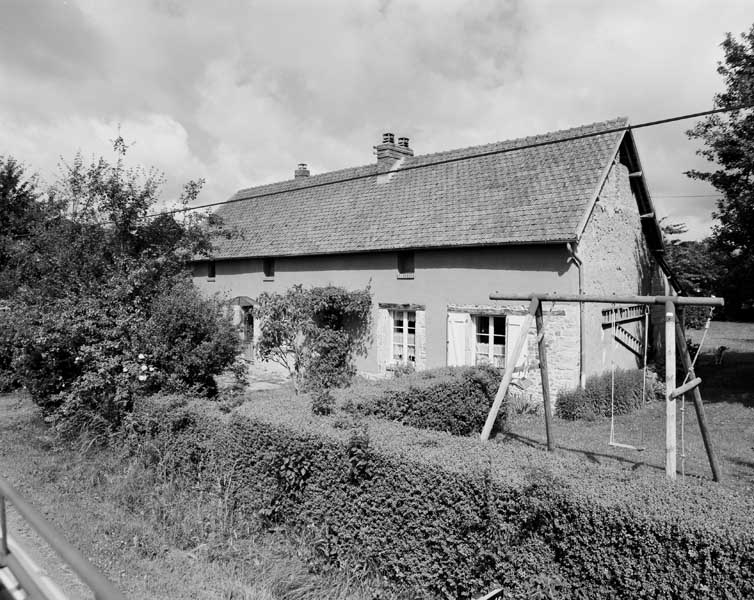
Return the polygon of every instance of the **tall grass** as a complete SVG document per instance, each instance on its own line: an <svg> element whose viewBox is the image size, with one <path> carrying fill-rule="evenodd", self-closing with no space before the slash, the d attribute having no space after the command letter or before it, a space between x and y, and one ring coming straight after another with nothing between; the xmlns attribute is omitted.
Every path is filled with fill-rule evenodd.
<svg viewBox="0 0 754 600"><path fill-rule="evenodd" d="M379 582L364 577L362 573L326 572L313 568L309 560L311 539L286 529L264 530L253 522L235 518L232 502L234 487L233 473L207 463L199 479L188 479L174 466L180 462L182 449L169 443L132 445L126 439L114 440L110 447L102 447L85 440L64 443L50 437L48 431L29 401L17 402L17 396L0 396L0 433L4 441L0 461L3 472L51 521L131 598L209 598L263 600L318 600L324 598L362 600L391 597L379 591Z"/></svg>

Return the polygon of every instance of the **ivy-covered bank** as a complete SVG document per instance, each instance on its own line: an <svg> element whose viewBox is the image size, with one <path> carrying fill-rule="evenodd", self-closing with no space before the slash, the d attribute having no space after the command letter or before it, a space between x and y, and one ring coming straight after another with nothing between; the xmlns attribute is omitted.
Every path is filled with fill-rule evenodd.
<svg viewBox="0 0 754 600"><path fill-rule="evenodd" d="M471 598L502 585L508 598L748 598L754 596L754 502L721 487L701 482L667 483L660 475L617 478L616 473L531 449L496 442L483 446L476 440L370 420L368 431L336 417L315 417L303 410L262 401L251 403L247 416L208 416L205 409L169 408L153 402L141 403L134 415L135 447L172 447L173 452L152 452L150 456L169 456L177 462L164 471L199 481L201 469L220 468L227 476L221 493L240 516L267 524L284 524L313 533L315 562L376 572L388 580L399 598Z"/></svg>

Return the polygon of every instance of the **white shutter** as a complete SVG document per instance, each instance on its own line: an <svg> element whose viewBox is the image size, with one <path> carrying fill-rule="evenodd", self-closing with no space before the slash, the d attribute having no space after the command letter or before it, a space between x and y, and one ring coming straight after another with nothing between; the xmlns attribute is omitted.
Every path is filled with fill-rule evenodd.
<svg viewBox="0 0 754 600"><path fill-rule="evenodd" d="M522 330L526 315L506 315L506 321L507 328L506 335L506 368L510 365L514 348L520 335L528 335L528 332ZM517 369L525 367L528 356L528 343L525 343L521 354L515 366Z"/></svg>
<svg viewBox="0 0 754 600"><path fill-rule="evenodd" d="M377 316L375 325L376 333L377 360L378 366L378 372L383 373L386 371L386 365L390 362L392 346L392 320L388 310L381 308L377 310Z"/></svg>
<svg viewBox="0 0 754 600"><path fill-rule="evenodd" d="M472 358L470 341L471 333L471 319L468 313L448 312L447 331L448 338L447 349L447 362L448 366L461 366L471 364L470 358Z"/></svg>

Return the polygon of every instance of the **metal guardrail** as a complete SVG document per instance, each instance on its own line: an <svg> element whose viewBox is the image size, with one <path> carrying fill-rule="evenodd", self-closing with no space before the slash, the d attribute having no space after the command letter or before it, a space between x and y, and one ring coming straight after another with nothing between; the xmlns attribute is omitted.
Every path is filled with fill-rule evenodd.
<svg viewBox="0 0 754 600"><path fill-rule="evenodd" d="M0 476L0 526L2 533L0 540L0 567L8 567L30 599L51 600L54 599L36 574L30 572L27 562L15 555L10 545L7 527L6 499L11 502L17 511L25 520L49 545L93 592L96 600L126 600L124 596L74 547L32 506L22 498L18 492Z"/></svg>

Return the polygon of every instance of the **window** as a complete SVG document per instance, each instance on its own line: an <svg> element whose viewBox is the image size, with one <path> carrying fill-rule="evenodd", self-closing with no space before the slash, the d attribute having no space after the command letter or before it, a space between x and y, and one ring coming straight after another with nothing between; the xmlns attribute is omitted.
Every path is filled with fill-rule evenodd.
<svg viewBox="0 0 754 600"><path fill-rule="evenodd" d="M214 261L211 261L207 263L207 279L212 280L214 280L216 275L216 266Z"/></svg>
<svg viewBox="0 0 754 600"><path fill-rule="evenodd" d="M391 357L392 361L401 364L415 364L416 360L416 311L395 310L391 310L390 313L392 321L392 334Z"/></svg>
<svg viewBox="0 0 754 600"><path fill-rule="evenodd" d="M414 251L406 251L397 253L397 261L398 279L414 279Z"/></svg>
<svg viewBox="0 0 754 600"><path fill-rule="evenodd" d="M475 355L477 365L486 364L490 364L496 367L505 367L506 325L505 316L476 316L475 321L476 326Z"/></svg>
<svg viewBox="0 0 754 600"><path fill-rule="evenodd" d="M274 279L275 271L275 266L273 258L263 258L263 272L265 280L270 280Z"/></svg>

